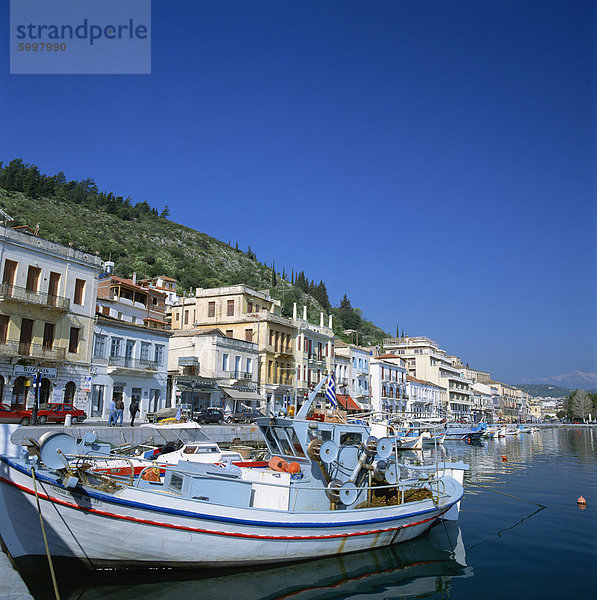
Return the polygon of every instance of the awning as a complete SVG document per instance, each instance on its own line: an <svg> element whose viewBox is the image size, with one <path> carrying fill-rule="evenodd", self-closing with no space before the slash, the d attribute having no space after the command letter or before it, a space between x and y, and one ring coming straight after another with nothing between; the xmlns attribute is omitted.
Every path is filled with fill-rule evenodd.
<svg viewBox="0 0 597 600"><path fill-rule="evenodd" d="M336 397L340 405L347 410L359 411L363 409L348 395L337 395Z"/></svg>
<svg viewBox="0 0 597 600"><path fill-rule="evenodd" d="M241 400L252 401L265 402L266 398L261 396L254 391L250 391L240 390L236 388L224 386L220 386L220 389L226 393L229 397L235 400Z"/></svg>

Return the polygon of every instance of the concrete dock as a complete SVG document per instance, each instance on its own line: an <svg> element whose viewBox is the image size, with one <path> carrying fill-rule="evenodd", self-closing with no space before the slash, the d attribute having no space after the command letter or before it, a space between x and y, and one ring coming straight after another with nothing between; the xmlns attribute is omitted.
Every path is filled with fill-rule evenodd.
<svg viewBox="0 0 597 600"><path fill-rule="evenodd" d="M85 424L66 427L60 425L26 426L20 427L11 437L13 443L20 445L31 439L38 440L46 432L65 431L77 439L81 439L85 433L95 432L97 439L117 446L128 444L134 445L146 443L160 445L168 441L176 441L180 440L184 442L201 441L213 441L223 445L231 445L238 444L256 446L264 443L258 428L255 424L232 425L215 425L199 426L195 428L154 426L150 427L138 426L109 427L103 424L85 423Z"/></svg>

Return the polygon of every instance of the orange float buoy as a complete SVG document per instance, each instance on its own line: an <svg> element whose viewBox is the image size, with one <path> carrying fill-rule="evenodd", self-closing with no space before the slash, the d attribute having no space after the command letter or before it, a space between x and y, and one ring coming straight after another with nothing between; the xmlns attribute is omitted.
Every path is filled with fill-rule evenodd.
<svg viewBox="0 0 597 600"><path fill-rule="evenodd" d="M288 472L289 466L287 462L283 459L279 457L272 457L268 463L269 468L275 471L284 472Z"/></svg>
<svg viewBox="0 0 597 600"><path fill-rule="evenodd" d="M580 496L577 501L577 504L582 505L586 505L587 503L586 499L582 496Z"/></svg>
<svg viewBox="0 0 597 600"><path fill-rule="evenodd" d="M301 469L299 463L295 462L291 462L288 466L288 472L292 474L300 473Z"/></svg>
<svg viewBox="0 0 597 600"><path fill-rule="evenodd" d="M507 460L508 460L506 455L502 455L501 458L503 462L507 462Z"/></svg>

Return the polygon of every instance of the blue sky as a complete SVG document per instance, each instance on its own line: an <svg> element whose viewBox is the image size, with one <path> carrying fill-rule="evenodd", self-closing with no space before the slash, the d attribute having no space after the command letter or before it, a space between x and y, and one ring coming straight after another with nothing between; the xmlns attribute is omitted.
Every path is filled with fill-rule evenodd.
<svg viewBox="0 0 597 600"><path fill-rule="evenodd" d="M511 383L578 370L597 373L596 333L595 70L595 10L591 2L503 0L497 1L264 1L188 0L152 3L152 75L9 75L8 44L0 50L0 161L20 157L50 174L63 170L68 178L93 177L101 188L162 208L168 204L172 219L244 248L250 245L260 260L325 280L332 303L337 304L345 292L365 316L393 334L397 325L411 335L427 335L472 366L490 371L495 378ZM7 39L9 6L4 2L0 13Z"/></svg>

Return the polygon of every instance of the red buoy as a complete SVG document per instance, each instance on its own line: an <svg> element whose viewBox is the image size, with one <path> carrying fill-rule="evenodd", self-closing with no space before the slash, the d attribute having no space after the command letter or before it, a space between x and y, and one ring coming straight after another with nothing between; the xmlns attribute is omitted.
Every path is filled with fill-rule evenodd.
<svg viewBox="0 0 597 600"><path fill-rule="evenodd" d="M507 462L507 457L506 455L502 455L501 458L503 462Z"/></svg>
<svg viewBox="0 0 597 600"><path fill-rule="evenodd" d="M586 499L582 496L580 496L577 501L577 504L582 505L586 505L587 503Z"/></svg>

